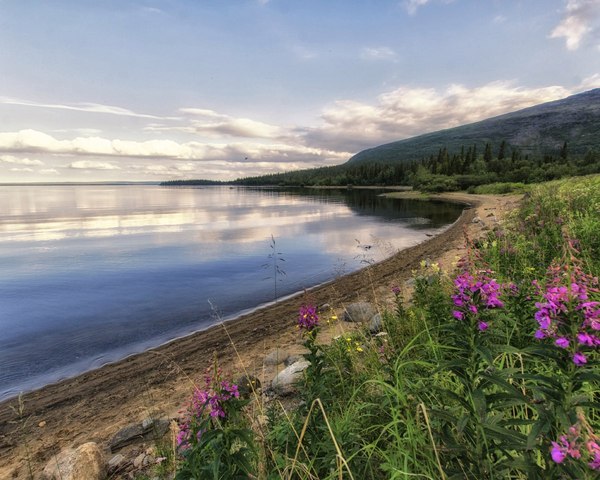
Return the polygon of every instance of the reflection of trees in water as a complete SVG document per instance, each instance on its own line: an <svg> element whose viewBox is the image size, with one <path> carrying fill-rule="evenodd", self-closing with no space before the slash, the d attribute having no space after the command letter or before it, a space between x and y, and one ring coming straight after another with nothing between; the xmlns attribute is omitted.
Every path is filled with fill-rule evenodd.
<svg viewBox="0 0 600 480"><path fill-rule="evenodd" d="M454 203L432 200L399 199L380 196L386 190L368 189L324 189L320 190L303 188L286 189L275 188L262 190L266 195L301 197L305 200L320 202L342 204L347 205L357 216L375 216L390 221L400 221L408 224L414 229L437 228L453 222L459 217L464 207Z"/></svg>

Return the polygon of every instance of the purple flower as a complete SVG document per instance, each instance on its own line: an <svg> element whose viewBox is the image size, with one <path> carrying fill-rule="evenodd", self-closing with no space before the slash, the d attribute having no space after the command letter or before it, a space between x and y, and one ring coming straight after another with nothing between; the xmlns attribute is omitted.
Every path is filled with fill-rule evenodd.
<svg viewBox="0 0 600 480"><path fill-rule="evenodd" d="M598 339L595 335L584 332L578 334L577 337L578 342L582 345L591 346L596 346L598 341Z"/></svg>
<svg viewBox="0 0 600 480"><path fill-rule="evenodd" d="M454 319L463 320L469 316L478 320L478 329L482 332L488 329L489 324L479 318L482 311L504 307L504 303L500 300L499 296L503 287L493 279L489 278L490 271L483 271L477 272L477 276L472 275L469 271L465 270L455 278L454 283L457 293L452 295L453 305L458 308L452 312Z"/></svg>
<svg viewBox="0 0 600 480"><path fill-rule="evenodd" d="M589 440L586 445L588 451L592 459L588 464L589 467L594 470L600 470L600 445L595 441Z"/></svg>
<svg viewBox="0 0 600 480"><path fill-rule="evenodd" d="M600 340L595 333L600 327L600 302L590 299L590 295L596 295L598 291L596 278L586 274L577 265L568 267L553 266L548 269L548 280L544 293L536 281L535 285L542 295L542 300L535 304L536 308L535 319L540 327L535 334L536 339L553 338L556 346L563 349L569 349L574 363L579 366L586 364L588 360L587 355L580 350L594 349L600 345Z"/></svg>
<svg viewBox="0 0 600 480"><path fill-rule="evenodd" d="M304 330L308 333L312 332L315 329L319 326L319 319L316 307L309 305L304 305L299 308L298 324L299 328Z"/></svg>
<svg viewBox="0 0 600 480"><path fill-rule="evenodd" d="M562 463L565 459L567 455L566 452L566 448L562 445L558 444L558 443L553 441L552 444L551 454L552 460L556 463Z"/></svg>
<svg viewBox="0 0 600 480"><path fill-rule="evenodd" d="M580 352L576 352L573 356L573 361L576 365L580 366L583 365L587 363L587 358L584 354Z"/></svg>
<svg viewBox="0 0 600 480"><path fill-rule="evenodd" d="M535 338L540 340L546 338L546 334L540 329L539 329L534 333Z"/></svg>

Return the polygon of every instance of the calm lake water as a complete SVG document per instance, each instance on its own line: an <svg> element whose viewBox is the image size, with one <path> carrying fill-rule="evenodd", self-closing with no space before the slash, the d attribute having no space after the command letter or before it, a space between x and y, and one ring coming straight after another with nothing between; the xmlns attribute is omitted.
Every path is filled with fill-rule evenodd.
<svg viewBox="0 0 600 480"><path fill-rule="evenodd" d="M214 324L216 309L224 320L274 300L275 292L281 297L333 279L426 239L426 234L438 233L459 217L462 208L449 204L386 199L364 190L259 190L223 187L171 188L155 186L13 186L0 188L0 400L123 358ZM272 236L285 274L275 279L269 257Z"/></svg>

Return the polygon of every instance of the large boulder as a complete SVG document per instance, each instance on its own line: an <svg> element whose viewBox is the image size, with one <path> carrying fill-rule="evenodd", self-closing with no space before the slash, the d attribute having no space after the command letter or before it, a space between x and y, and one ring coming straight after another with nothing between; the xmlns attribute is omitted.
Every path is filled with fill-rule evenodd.
<svg viewBox="0 0 600 480"><path fill-rule="evenodd" d="M271 388L279 395L286 395L294 392L296 384L302 376L302 372L311 364L306 360L300 360L290 365L276 375L272 382Z"/></svg>
<svg viewBox="0 0 600 480"><path fill-rule="evenodd" d="M45 480L103 480L106 476L106 463L103 453L97 444L93 442L88 442L75 449L69 448L63 450L55 457L48 462L43 471L41 479Z"/></svg>
<svg viewBox="0 0 600 480"><path fill-rule="evenodd" d="M347 305L345 308L342 319L347 322L353 322L357 323L362 322L368 322L378 312L375 308L371 303L365 302L358 302Z"/></svg>

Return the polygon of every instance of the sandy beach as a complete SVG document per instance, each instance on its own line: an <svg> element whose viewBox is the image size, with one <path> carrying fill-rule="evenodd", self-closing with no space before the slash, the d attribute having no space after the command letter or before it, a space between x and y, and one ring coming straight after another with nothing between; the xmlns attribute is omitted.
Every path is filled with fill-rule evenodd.
<svg viewBox="0 0 600 480"><path fill-rule="evenodd" d="M474 208L467 207L458 221L443 233L411 248L399 252L385 261L348 275L295 297L258 310L234 320L174 341L162 346L27 394L22 396L22 418L14 411L19 409L18 398L0 404L0 478L27 478L27 457L36 472L41 471L48 460L63 448L93 441L105 447L112 436L123 426L151 416L174 417L190 393L193 381L201 378L203 372L216 358L225 371L233 372L234 377L245 371L260 378L265 386L276 372L263 366L264 356L276 346L292 351L300 349L301 340L295 327L298 306L306 300L318 305L327 304L341 313L345 304L360 300L369 301L384 309L392 299L391 288L396 285L402 286L424 258L439 263L443 269L450 270L463 251L466 234L474 238L497 226L519 202L519 196L486 196L459 194L444 194L433 198L466 203ZM333 335L345 325L331 326L329 334ZM407 192L390 195L412 195Z"/></svg>

